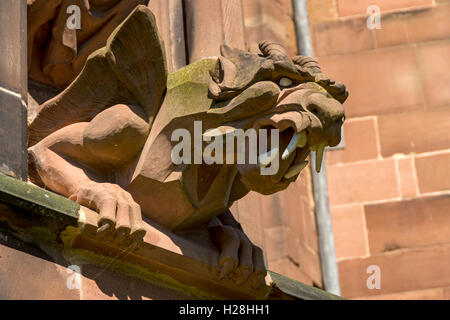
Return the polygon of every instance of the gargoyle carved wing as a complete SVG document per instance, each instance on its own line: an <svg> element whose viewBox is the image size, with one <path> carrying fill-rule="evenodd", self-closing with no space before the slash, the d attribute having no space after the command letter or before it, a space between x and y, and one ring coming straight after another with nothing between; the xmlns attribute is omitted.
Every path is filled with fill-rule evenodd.
<svg viewBox="0 0 450 320"><path fill-rule="evenodd" d="M57 130L73 123L90 121L101 111L111 106L119 103L137 105L141 106L147 115L151 124L161 105L165 93L168 73L163 41L158 32L154 15L146 6L139 5L114 31L107 40L106 46L92 53L89 57L83 69L76 79L60 94L40 106L35 117L29 125L29 146L32 146L44 138Z"/></svg>

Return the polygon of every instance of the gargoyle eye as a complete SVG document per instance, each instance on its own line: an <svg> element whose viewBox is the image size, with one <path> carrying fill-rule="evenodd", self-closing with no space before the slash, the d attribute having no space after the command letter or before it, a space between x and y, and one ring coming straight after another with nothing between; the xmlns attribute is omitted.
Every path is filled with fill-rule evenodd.
<svg viewBox="0 0 450 320"><path fill-rule="evenodd" d="M284 77L279 80L279 86L282 87L290 87L293 83L293 81L291 79Z"/></svg>

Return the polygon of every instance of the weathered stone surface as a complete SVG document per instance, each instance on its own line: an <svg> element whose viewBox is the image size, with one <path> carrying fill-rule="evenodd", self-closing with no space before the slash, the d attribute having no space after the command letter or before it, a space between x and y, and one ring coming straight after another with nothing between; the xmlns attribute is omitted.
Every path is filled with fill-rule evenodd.
<svg viewBox="0 0 450 320"><path fill-rule="evenodd" d="M356 298L359 300L448 300L448 298L444 298L444 288L431 288L433 289L428 289L412 291L401 292L397 293L376 295L372 296L362 297Z"/></svg>
<svg viewBox="0 0 450 320"><path fill-rule="evenodd" d="M270 1L262 0L242 0L242 5L244 14L245 36L248 48L266 39L271 39L282 44L290 55L294 55L298 53L296 39L295 23L293 17L292 0L286 0Z"/></svg>
<svg viewBox="0 0 450 320"><path fill-rule="evenodd" d="M339 272L342 296L346 298L352 298L394 293L432 288L447 287L450 283L450 270L448 266L450 262L450 244L424 247L411 249L398 250L373 255L369 257L363 257L345 260L339 262ZM367 287L367 279L371 276L367 272L367 268L372 265L380 266L381 272L381 288L378 290L372 290Z"/></svg>
<svg viewBox="0 0 450 320"><path fill-rule="evenodd" d="M372 118L354 119L350 119L344 123L345 149L335 150L327 153L326 161L328 165L333 165L373 159L377 158L379 152L377 142L376 117L370 117Z"/></svg>
<svg viewBox="0 0 450 320"><path fill-rule="evenodd" d="M26 127L27 119L27 107L19 94L0 87L0 172L23 180L27 179L27 153L26 149L27 143L27 131Z"/></svg>
<svg viewBox="0 0 450 320"><path fill-rule="evenodd" d="M336 82L323 73L315 59L302 56L289 58L283 46L271 41L262 41L259 46L260 54L246 52L222 45L219 61L215 58L203 59L168 76L164 46L156 26L155 18L147 7L139 5L110 36L105 47L91 55L79 77L59 95L40 106L36 116L30 125L30 155L33 181L51 189L99 212L98 225L100 233L117 233L121 242L140 241L146 232L141 214L170 231L206 230L207 225L221 252L220 263L222 270L220 278L227 276L238 282L259 280L266 274L261 250L250 242L226 209L250 191L269 194L283 190L296 179L303 167L287 178L287 173L295 164L303 163L312 148L323 151L326 145L338 145L344 114L342 105L348 94L344 85ZM248 163L233 165L219 163L214 165L200 164L173 164L171 152L175 144L171 137L174 130L182 128L195 137L194 121L201 121L204 130L212 128L258 129L268 125L276 128L294 130L281 136L281 149L285 149L290 141L304 132L307 141L296 154L279 160L281 164L276 176L261 175L260 166ZM316 283L320 283L320 271L309 271ZM239 254L239 247L246 247L245 254ZM290 255L298 261L295 249ZM295 244L297 237L289 237Z"/></svg>
<svg viewBox="0 0 450 320"><path fill-rule="evenodd" d="M230 279L222 281L217 276L220 271L219 260L219 252L208 240L208 232L177 235L145 223L145 228L149 231L143 242L136 246L129 246L125 243L113 243L104 236L97 234L97 213L85 207L80 208L76 203L35 186L0 175L0 265L2 270L12 270L0 273L1 299L185 299L208 298L249 299L332 299L337 298L319 290L272 273L261 283L256 286L251 282L238 286ZM79 287L75 287L75 276L73 270L80 270Z"/></svg>
<svg viewBox="0 0 450 320"><path fill-rule="evenodd" d="M59 235L68 226L76 226L78 222L78 215L79 205L76 203L53 193L36 187L30 184L24 183L4 175L0 174L0 220L1 224L27 240L57 246L61 246Z"/></svg>
<svg viewBox="0 0 450 320"><path fill-rule="evenodd" d="M419 63L421 67L422 73L425 99L428 107L438 107L450 104L450 94L448 89L450 85L450 74L444 70L450 69L450 64L448 59L443 58L450 55L450 41L448 40L427 44L423 44L418 47L418 51Z"/></svg>
<svg viewBox="0 0 450 320"><path fill-rule="evenodd" d="M450 13L450 5L448 2L441 5L418 10L410 10L408 14L400 13L395 13L383 15L381 20L382 28L374 30L374 34L376 43L379 48L404 44L413 42L418 43L424 41L440 40L447 39L450 35L450 27L448 22L448 18Z"/></svg>
<svg viewBox="0 0 450 320"><path fill-rule="evenodd" d="M26 5L24 1L6 0L0 2L0 40L2 45L0 47L0 86L14 92L19 93L23 100L26 101L27 93L26 77L27 72L26 53L27 49L26 34ZM3 106L0 110L5 110Z"/></svg>
<svg viewBox="0 0 450 320"><path fill-rule="evenodd" d="M421 90L421 81L419 77L419 67L417 63L417 57L414 47L395 47L384 50L361 51L349 54L324 57L319 60L325 72L342 79L352 93L346 104L346 117L358 117L372 115L404 112L422 108L424 105Z"/></svg>
<svg viewBox="0 0 450 320"><path fill-rule="evenodd" d="M24 1L5 0L0 2L0 117L0 172L25 180L27 177L27 160L26 149L27 139L26 120L27 116L26 103L27 99L26 52L27 48L26 39L26 5Z"/></svg>
<svg viewBox="0 0 450 320"><path fill-rule="evenodd" d="M221 0L188 0L183 3L185 4L186 32L188 59L190 63L197 61L202 58L207 57L219 56L219 44L223 43L223 30L221 9Z"/></svg>
<svg viewBox="0 0 450 320"><path fill-rule="evenodd" d="M415 159L416 170L417 174L418 186L421 193L438 192L446 191L450 189L450 172L449 168L450 158L450 152L438 154L418 156Z"/></svg>
<svg viewBox="0 0 450 320"><path fill-rule="evenodd" d="M116 299L131 300L162 299L166 300L193 299L193 297L174 290L115 271L107 265L99 267L93 264L84 263L78 265L72 264L63 257L60 251L52 251L47 253L35 246L21 240L6 232L0 232L0 282L0 299L5 300L62 300L103 300ZM2 214L2 209L0 209L0 217Z"/></svg>
<svg viewBox="0 0 450 320"><path fill-rule="evenodd" d="M154 0L149 2L148 6L155 15L158 27L161 33L161 36L164 41L169 72L174 72L187 64L186 58L184 22L183 1L181 0Z"/></svg>
<svg viewBox="0 0 450 320"><path fill-rule="evenodd" d="M410 157L406 157L408 158L403 158L397 159L398 174L401 196L401 197L406 198L415 196L419 193L415 167L414 166L414 158Z"/></svg>
<svg viewBox="0 0 450 320"><path fill-rule="evenodd" d="M326 71L344 81L352 93L346 104L346 116L350 118L344 124L346 149L327 152L329 176L340 177L330 184L329 196L337 205L332 207L333 216L339 217L333 225L340 272L342 293L346 297L381 299L440 299L445 296L448 281L439 269L448 265L448 255L441 253L424 253L448 246L448 195L450 187L450 142L449 138L450 126L449 71L450 2L446 0L439 1L405 0L392 1L348 0L308 0L310 15L310 23L315 43L315 52L321 54L320 63ZM370 274L364 274L368 265L377 264L381 269L381 290L365 290L365 283ZM364 25L369 15L365 12L369 5L378 5L381 9L381 28L370 30ZM337 6L341 16L334 15Z"/></svg>
<svg viewBox="0 0 450 320"><path fill-rule="evenodd" d="M67 285L67 280L70 275L66 266L55 263L51 257L39 248L23 241L6 232L0 231L0 295L0 299L5 300L37 300L60 299L75 300L80 298L80 290L70 290ZM0 204L0 218L4 213L4 209Z"/></svg>
<svg viewBox="0 0 450 320"><path fill-rule="evenodd" d="M369 0L337 0L339 16L365 15L368 7L374 3L373 1ZM398 0L394 1L388 0L378 0L376 3L380 8L382 12L387 11L398 10L404 8L414 8L427 6L431 6L434 2L431 0Z"/></svg>
<svg viewBox="0 0 450 320"><path fill-rule="evenodd" d="M407 154L428 152L436 150L444 150L450 148L450 141L447 134L450 129L450 108L446 106L389 115L383 115L378 118L378 123L381 152L382 157L389 157L397 153ZM428 129L433 127L433 131Z"/></svg>
<svg viewBox="0 0 450 320"><path fill-rule="evenodd" d="M323 22L314 26L314 30L316 45L315 51L318 57L323 56L342 54L366 50L374 49L374 43L372 33L372 31L366 27L366 22L367 18L359 18L357 19L350 19L342 21L340 20L328 22Z"/></svg>
<svg viewBox="0 0 450 320"><path fill-rule="evenodd" d="M328 170L328 181L330 196L330 203L332 206L363 202L380 200L385 199L396 198L400 195L396 175L395 161L392 159L374 160L347 164L340 166L331 166Z"/></svg>
<svg viewBox="0 0 450 320"><path fill-rule="evenodd" d="M367 245L367 236L365 228L365 224L364 209L362 205L357 204L355 205L351 205L339 207L332 207L331 211L332 215L333 230L336 250L336 255L337 259L346 259L354 257L364 256L368 255L369 251Z"/></svg>
<svg viewBox="0 0 450 320"><path fill-rule="evenodd" d="M412 199L365 206L365 212L368 236L368 241L371 253L375 253L396 250L404 248L415 248L419 247L445 244L450 242L450 218L448 214L448 208L450 204L450 197L443 194L443 196Z"/></svg>
<svg viewBox="0 0 450 320"><path fill-rule="evenodd" d="M292 296L300 298L304 300L341 300L342 298L324 291L305 285L299 282L294 281L274 272L269 272L277 287L278 287L286 293Z"/></svg>

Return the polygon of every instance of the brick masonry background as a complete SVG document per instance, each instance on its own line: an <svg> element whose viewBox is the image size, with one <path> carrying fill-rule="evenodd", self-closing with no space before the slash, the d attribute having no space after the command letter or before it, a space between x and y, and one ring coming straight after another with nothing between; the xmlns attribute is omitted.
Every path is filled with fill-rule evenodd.
<svg viewBox="0 0 450 320"><path fill-rule="evenodd" d="M397 299L450 299L450 64L450 0L308 0L309 13L315 52L325 72L348 86L350 96L345 105L347 120L344 126L346 149L327 152L328 182L342 294L346 298ZM366 28L366 8L374 4L379 5L382 15L380 31ZM368 265L378 265L381 269L381 290L369 290L366 286Z"/></svg>

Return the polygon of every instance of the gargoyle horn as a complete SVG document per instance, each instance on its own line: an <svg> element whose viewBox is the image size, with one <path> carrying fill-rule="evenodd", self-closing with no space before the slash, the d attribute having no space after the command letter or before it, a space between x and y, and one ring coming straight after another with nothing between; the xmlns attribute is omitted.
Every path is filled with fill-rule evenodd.
<svg viewBox="0 0 450 320"><path fill-rule="evenodd" d="M266 41L262 41L259 45L259 47L263 55L266 56L274 57L279 56L288 58L288 55L286 51L283 47L283 46L276 42L268 40L264 40Z"/></svg>
<svg viewBox="0 0 450 320"><path fill-rule="evenodd" d="M321 72L321 70L317 61L317 60L307 56L296 56L292 59L294 63L295 64L301 67L301 68L305 68L309 69L315 73Z"/></svg>

